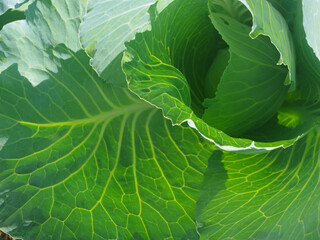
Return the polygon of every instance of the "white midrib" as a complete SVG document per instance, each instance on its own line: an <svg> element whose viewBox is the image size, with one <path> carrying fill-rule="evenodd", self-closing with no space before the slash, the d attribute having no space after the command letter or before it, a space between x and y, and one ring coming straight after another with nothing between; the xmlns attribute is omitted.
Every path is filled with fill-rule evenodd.
<svg viewBox="0 0 320 240"><path fill-rule="evenodd" d="M131 114L135 112L139 112L152 108L152 106L141 102L138 104L134 104L117 108L103 113L85 118L68 121L61 122L39 123L35 123L22 121L18 121L20 124L27 125L45 127L50 127L66 125L78 125L87 123L91 123L98 122L112 118L122 115L127 115Z"/></svg>

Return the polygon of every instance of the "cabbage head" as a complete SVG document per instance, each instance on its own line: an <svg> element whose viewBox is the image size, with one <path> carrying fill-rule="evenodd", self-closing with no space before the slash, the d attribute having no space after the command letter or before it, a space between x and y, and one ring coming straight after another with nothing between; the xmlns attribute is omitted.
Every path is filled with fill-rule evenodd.
<svg viewBox="0 0 320 240"><path fill-rule="evenodd" d="M189 239L236 240L259 239L263 240L320 239L320 2L315 0L27 0L0 0L0 234L26 240L100 240Z"/></svg>

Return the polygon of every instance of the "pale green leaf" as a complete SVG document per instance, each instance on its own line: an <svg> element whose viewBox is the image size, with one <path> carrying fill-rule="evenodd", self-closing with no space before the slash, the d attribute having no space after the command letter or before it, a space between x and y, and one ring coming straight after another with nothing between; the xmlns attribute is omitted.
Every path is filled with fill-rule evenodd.
<svg viewBox="0 0 320 240"><path fill-rule="evenodd" d="M23 4L29 1L27 0L1 0L0 5L0 15L4 14L8 9L12 9L17 8Z"/></svg>
<svg viewBox="0 0 320 240"><path fill-rule="evenodd" d="M157 13L161 13L170 3L174 1L175 0L158 0L156 8L157 9Z"/></svg>
<svg viewBox="0 0 320 240"><path fill-rule="evenodd" d="M63 44L74 52L80 50L80 42L78 37L79 25L85 10L85 2L74 0L66 1L54 0L52 1L37 1L31 4L26 12L27 20L21 20L5 25L1 32L0 51L0 73L14 63L18 64L18 69L22 76L27 77L34 86L49 78L47 69L53 72L57 71L57 62L60 57L60 53L53 50L56 45Z"/></svg>
<svg viewBox="0 0 320 240"><path fill-rule="evenodd" d="M118 0L120 1L109 0L105 1L101 0L89 0L87 9L87 13L82 24L80 33L81 41L87 53L91 58L91 64L93 67L101 76L109 81L120 82L119 84L122 85L126 82L115 79L111 79L104 75L109 71L108 66L113 63L118 55L122 53L125 49L124 43L127 41L132 40L137 32L145 32L150 26L150 16L148 12L151 5L156 3L158 0L137 0L133 1L127 0ZM162 0L160 8L164 8L170 1L164 1Z"/></svg>

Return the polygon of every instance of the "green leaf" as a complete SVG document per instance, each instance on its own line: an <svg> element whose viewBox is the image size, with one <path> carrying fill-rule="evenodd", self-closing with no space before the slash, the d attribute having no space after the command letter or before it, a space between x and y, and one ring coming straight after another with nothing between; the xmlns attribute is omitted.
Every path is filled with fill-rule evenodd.
<svg viewBox="0 0 320 240"><path fill-rule="evenodd" d="M233 136L239 136L248 131L259 127L265 124L277 111L284 101L288 91L288 87L284 86L283 83L288 73L285 67L276 65L279 58L279 54L268 38L263 36L253 39L249 37L250 27L223 13L214 9L214 2L212 2L210 16L213 24L222 36L223 40L229 45L230 58L227 66L220 79L211 79L214 81L220 81L214 98L206 99L204 104L207 108L202 118L207 123Z"/></svg>
<svg viewBox="0 0 320 240"><path fill-rule="evenodd" d="M251 140L231 137L204 122L201 117L203 111L201 107L204 96L205 81L207 73L218 49L224 49L226 45L212 25L208 17L207 1L182 1L176 0L160 13L157 19L152 22L152 30L144 33L137 34L135 39L126 44L127 50L123 58L123 68L127 78L129 88L141 98L163 110L164 116L172 121L176 126L186 122L192 127L197 129L200 134L223 150L253 152L259 152L292 145L302 134L298 134L291 138L276 140L272 142L256 142Z"/></svg>
<svg viewBox="0 0 320 240"><path fill-rule="evenodd" d="M0 91L1 99L0 132L2 148L0 152L1 171L0 176L0 228L14 236L26 239L149 239L180 239L184 236L197 238L193 213L207 159L212 148L190 129L182 127L172 127L168 121L163 119L162 114L124 89L104 84L89 66L89 60L83 51L74 54L66 50L72 57L61 62L57 73L48 72L51 78L34 87L18 73L15 64L0 74Z"/></svg>
<svg viewBox="0 0 320 240"><path fill-rule="evenodd" d="M283 150L276 150L265 154L255 155L243 155L230 153L216 154L209 160L209 167L205 175L204 185L198 202L198 207L196 211L196 218L201 239L270 239L274 240L281 239L319 239L319 211L320 193L319 189L320 151L320 132L318 128L296 143L293 147ZM225 170L217 164L222 159ZM214 181L218 184L208 185Z"/></svg>
<svg viewBox="0 0 320 240"><path fill-rule="evenodd" d="M271 41L275 46L278 50L280 54L280 58L278 64L283 64L287 66L289 70L289 74L290 78L287 79L285 83L287 85L291 84L291 90L295 90L296 74L296 62L295 49L292 37L287 24L285 20L281 14L266 0L259 0L255 1L251 0L240 0L250 11L252 15L253 19L253 23L252 30L250 34L253 38L255 38L260 35L265 35L269 37Z"/></svg>

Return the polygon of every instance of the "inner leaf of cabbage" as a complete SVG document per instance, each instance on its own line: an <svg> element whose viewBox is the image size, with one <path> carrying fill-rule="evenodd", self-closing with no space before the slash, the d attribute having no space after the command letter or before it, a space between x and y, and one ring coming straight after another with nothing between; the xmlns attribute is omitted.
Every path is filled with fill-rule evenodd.
<svg viewBox="0 0 320 240"><path fill-rule="evenodd" d="M159 14L152 8L150 12L152 17L151 31L137 34L135 40L128 42L122 63L126 75L129 88L141 98L163 110L165 117L171 119L174 125L192 120L197 128L205 137L214 139L219 144L223 143L237 146L239 137L264 142L272 142L298 138L310 128L312 120L299 123L294 128L280 125L285 121L276 121L279 109L285 100L290 86L286 85L289 76L287 66L278 65L279 59L279 52L267 36L259 36L253 40L249 35L252 23L252 19L249 11L240 1L209 1L209 8L206 0L194 1L186 1L176 0ZM222 51L227 51L230 56L226 64L220 63L227 60L218 59ZM210 74L221 79L208 80ZM228 138L224 133L237 138ZM288 146L290 141L281 146ZM270 130L275 129L281 129L276 132ZM254 130L259 129L259 134ZM219 62L216 67L212 66Z"/></svg>

